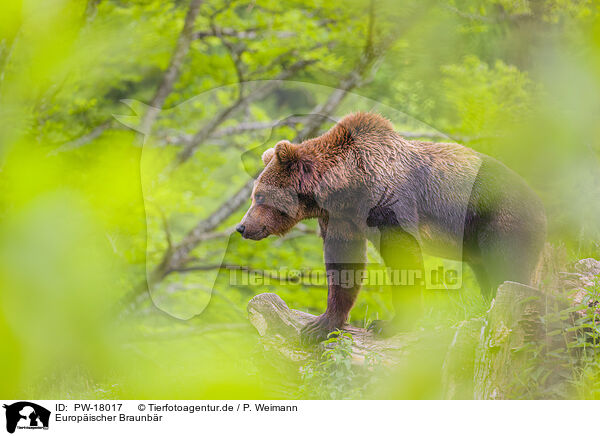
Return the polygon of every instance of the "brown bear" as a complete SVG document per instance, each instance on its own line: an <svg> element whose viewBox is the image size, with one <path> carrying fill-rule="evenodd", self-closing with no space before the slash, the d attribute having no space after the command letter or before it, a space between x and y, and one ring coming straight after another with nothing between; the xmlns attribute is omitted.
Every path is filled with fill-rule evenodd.
<svg viewBox="0 0 600 436"><path fill-rule="evenodd" d="M320 340L346 322L359 290L361 280L341 280L341 277L359 277L366 264L367 239L373 242L388 268L423 272L422 252L467 262L473 269L484 297L491 298L499 284L508 280L529 284L545 241L546 218L541 200L517 174L495 159L458 144L409 141L398 134L388 120L374 113L355 113L347 116L321 136L297 144L281 141L263 154L264 169L255 181L251 206L236 229L244 238L259 240L272 234L283 235L302 219L317 218L324 244L324 255L328 284L327 310L303 329L303 340ZM417 280L394 287L392 294L396 315L391 323L373 325L377 330L392 333L411 324L420 312L423 283Z"/></svg>

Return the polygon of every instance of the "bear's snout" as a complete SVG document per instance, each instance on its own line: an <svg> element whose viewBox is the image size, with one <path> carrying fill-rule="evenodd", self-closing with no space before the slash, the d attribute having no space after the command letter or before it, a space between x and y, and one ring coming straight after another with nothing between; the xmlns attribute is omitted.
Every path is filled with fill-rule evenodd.
<svg viewBox="0 0 600 436"><path fill-rule="evenodd" d="M270 234L266 226L259 223L252 222L248 223L243 221L235 227L235 231L239 232L244 239L259 240L264 238Z"/></svg>

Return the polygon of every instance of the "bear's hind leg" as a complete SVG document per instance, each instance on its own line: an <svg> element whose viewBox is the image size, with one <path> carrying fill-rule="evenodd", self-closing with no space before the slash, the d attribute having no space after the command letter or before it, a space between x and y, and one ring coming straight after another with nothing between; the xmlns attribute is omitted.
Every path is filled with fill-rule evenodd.
<svg viewBox="0 0 600 436"><path fill-rule="evenodd" d="M488 298L493 298L499 286L506 281L513 281L527 285L531 284L533 274L543 247L544 239L543 229L526 231L528 229L517 228L509 229L503 232L498 232L498 227L491 226L479 236L479 247L481 255L481 263L489 280L489 286L491 292Z"/></svg>
<svg viewBox="0 0 600 436"><path fill-rule="evenodd" d="M417 240L409 233L397 228L381 228L380 253L386 265L390 269L392 284L392 300L396 314L392 321L374 321L368 328L384 336L390 336L398 332L411 330L417 320L423 313L423 294L425 281L423 259L421 248Z"/></svg>

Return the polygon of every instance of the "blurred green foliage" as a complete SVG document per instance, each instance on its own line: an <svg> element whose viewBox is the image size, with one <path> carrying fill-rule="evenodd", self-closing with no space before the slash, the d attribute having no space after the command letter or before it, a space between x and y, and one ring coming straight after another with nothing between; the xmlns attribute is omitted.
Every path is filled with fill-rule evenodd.
<svg viewBox="0 0 600 436"><path fill-rule="evenodd" d="M600 200L600 105L600 16L598 3L590 0L543 0L351 1L337 4L318 0L275 1L205 0L193 25L194 36L150 135L142 135L134 129L157 91L170 65L190 2L178 0L44 0L34 1L6 0L0 3L0 346L0 396L59 398L325 398L437 398L440 394L439 377L445 338L392 376L394 383L366 383L345 367L333 369L343 381L328 389L323 374L343 363L344 341L315 368L316 391L306 392L311 382L288 368L271 366L246 320L245 305L257 292L276 291L292 308L318 313L324 310L325 287L275 282L261 286L230 284L230 270L171 272L152 293L155 305L193 316L198 305L206 310L187 321L171 317L146 300L133 315L119 316L121 298L146 287L147 275L198 222L206 218L251 178L241 156L250 150L250 173L261 167L256 154L284 138L292 140L302 123L209 137L197 147L192 157L171 172L167 184L161 178L183 148L181 139L197 133L251 86L240 82L275 79L301 60L307 64L286 78L296 83L250 102L218 128L284 119L283 114L307 114L326 99L358 65L367 45L386 42L385 51L365 79L336 110L335 116L370 105L375 110L394 108L396 128L420 135L445 135L498 158L525 177L545 201L550 221L549 240L565 244L572 259L600 255L599 234ZM321 245L313 222L281 239L271 238L253 244L230 233L246 204L213 229L224 234L193 247L190 266L230 264L269 270L322 269ZM470 271L465 271L462 290L428 295L428 312L419 327L447 329L486 310ZM351 322L360 326L391 315L390 295L385 287L366 286L351 314ZM597 396L598 370L581 374L581 396ZM378 268L376 254L371 250L372 268Z"/></svg>

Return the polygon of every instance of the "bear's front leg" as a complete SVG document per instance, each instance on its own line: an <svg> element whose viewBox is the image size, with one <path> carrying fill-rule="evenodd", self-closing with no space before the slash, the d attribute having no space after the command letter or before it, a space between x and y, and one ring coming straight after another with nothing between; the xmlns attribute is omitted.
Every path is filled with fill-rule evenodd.
<svg viewBox="0 0 600 436"><path fill-rule="evenodd" d="M350 311L360 289L366 262L366 239L362 237L354 237L350 239L334 238L329 234L324 239L324 253L327 275L328 289L327 308L325 312L302 328L301 337L303 343L313 343L326 339L329 333L342 327L347 320Z"/></svg>

